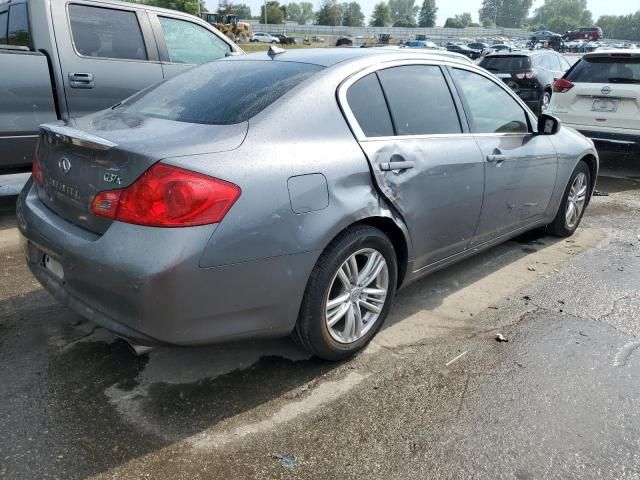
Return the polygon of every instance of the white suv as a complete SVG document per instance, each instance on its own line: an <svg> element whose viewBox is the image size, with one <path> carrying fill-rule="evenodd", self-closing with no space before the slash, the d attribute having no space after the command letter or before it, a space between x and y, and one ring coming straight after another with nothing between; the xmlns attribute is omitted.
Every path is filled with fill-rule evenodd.
<svg viewBox="0 0 640 480"><path fill-rule="evenodd" d="M267 33L255 32L257 33L254 33L250 40L250 42L254 42L267 43L273 44L280 43L278 38L274 37Z"/></svg>
<svg viewBox="0 0 640 480"><path fill-rule="evenodd" d="M553 87L553 93L547 113L556 116L567 126L575 128L605 149L640 149L640 50L609 50L585 54L562 78L555 81Z"/></svg>

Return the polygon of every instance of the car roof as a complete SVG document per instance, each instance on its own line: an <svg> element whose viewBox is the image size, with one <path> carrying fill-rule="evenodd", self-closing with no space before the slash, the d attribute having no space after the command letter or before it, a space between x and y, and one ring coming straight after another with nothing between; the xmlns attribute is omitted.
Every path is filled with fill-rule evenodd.
<svg viewBox="0 0 640 480"><path fill-rule="evenodd" d="M591 52L584 54L583 58L606 57L631 57L635 58L640 57L640 49L612 49L610 50L603 50L599 51Z"/></svg>
<svg viewBox="0 0 640 480"><path fill-rule="evenodd" d="M486 55L486 57L497 57L502 58L510 56L533 56L542 54L547 53L556 53L554 50L550 49L526 50L522 50L514 49L510 51L501 51L493 53Z"/></svg>
<svg viewBox="0 0 640 480"><path fill-rule="evenodd" d="M420 49L379 47L361 48L340 48L320 48L298 49L290 49L273 57L273 61L278 61L305 63L318 65L324 67L330 67L339 63L357 60L368 57L375 57L379 55L398 56L405 54L411 58L421 58L439 61L447 60L459 63L468 63L458 58L440 53L431 52ZM222 61L244 61L248 60L259 61L272 61L267 51L243 55L228 57Z"/></svg>

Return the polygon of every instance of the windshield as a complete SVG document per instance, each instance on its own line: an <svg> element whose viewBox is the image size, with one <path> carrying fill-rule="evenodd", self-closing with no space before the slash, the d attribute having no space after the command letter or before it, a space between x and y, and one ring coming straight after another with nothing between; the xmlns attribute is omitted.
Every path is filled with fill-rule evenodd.
<svg viewBox="0 0 640 480"><path fill-rule="evenodd" d="M493 72L521 72L530 69L531 65L530 57L526 56L516 56L511 55L507 56L495 56L485 57L480 64L481 67Z"/></svg>
<svg viewBox="0 0 640 480"><path fill-rule="evenodd" d="M145 116L190 123L223 125L239 123L250 119L300 83L323 68L317 65L278 61L253 61L249 60L233 61L219 60L191 69L131 98L116 108Z"/></svg>
<svg viewBox="0 0 640 480"><path fill-rule="evenodd" d="M640 57L621 56L617 57L608 57L602 57L584 58L568 73L566 79L574 83L620 83L635 84L640 83Z"/></svg>

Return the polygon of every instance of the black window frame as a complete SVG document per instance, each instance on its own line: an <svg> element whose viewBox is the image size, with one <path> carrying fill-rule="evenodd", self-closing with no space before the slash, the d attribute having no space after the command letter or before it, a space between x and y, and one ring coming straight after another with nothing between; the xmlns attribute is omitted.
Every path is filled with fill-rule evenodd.
<svg viewBox="0 0 640 480"><path fill-rule="evenodd" d="M84 59L110 61L118 61L139 63L158 62L157 51L154 43L150 37L152 34L150 27L144 18L145 12L134 7L129 8L107 4L92 4L80 2L69 2L66 6L66 10L68 29L72 48L75 55ZM78 6L129 13L133 14L135 18L141 34L142 41L146 54L146 59L137 59L101 56L88 56L83 54L78 50L71 23L71 15L70 8L74 6Z"/></svg>
<svg viewBox="0 0 640 480"><path fill-rule="evenodd" d="M0 32L0 45L7 45L8 39L8 9L5 10L1 11L0 12L0 16L5 15L5 19L4 32Z"/></svg>
<svg viewBox="0 0 640 480"><path fill-rule="evenodd" d="M348 123L353 127L358 127L354 132L357 139L363 141L376 140L386 138L404 139L421 138L434 138L470 134L470 129L469 124L462 101L450 72L447 64L429 61L397 61L381 66L369 67L350 79L343 82L338 88L338 99L346 115ZM411 66L421 66L438 67L442 74L453 101L461 129L461 132L455 133L431 133L404 135L398 135L394 117L390 109L386 94L378 76L378 72L396 67ZM350 87L358 81L372 73L375 74L377 78L384 96L388 114L393 126L393 136L367 136L358 121L347 100L347 92Z"/></svg>
<svg viewBox="0 0 640 480"><path fill-rule="evenodd" d="M538 132L534 126L535 124L532 119L527 107L523 106L523 101L503 82L494 80L488 76L474 70L466 68L456 65L455 67L447 66L449 72L449 76L456 91L456 94L460 99L462 106L462 110L468 126L468 132L474 135L521 135L534 135ZM527 122L528 128L528 132L505 132L483 133L477 133L472 131L472 117L470 113L470 108L464 92L453 74L454 69L460 70L476 74L495 84L514 100L522 110Z"/></svg>

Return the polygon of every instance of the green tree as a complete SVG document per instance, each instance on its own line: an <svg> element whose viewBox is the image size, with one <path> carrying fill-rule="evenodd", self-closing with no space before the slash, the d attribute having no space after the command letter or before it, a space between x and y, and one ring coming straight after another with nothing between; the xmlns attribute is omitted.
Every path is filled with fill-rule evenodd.
<svg viewBox="0 0 640 480"><path fill-rule="evenodd" d="M453 17L449 17L446 19L444 27L447 28L465 28L465 26L460 16L461 15L456 15Z"/></svg>
<svg viewBox="0 0 640 480"><path fill-rule="evenodd" d="M165 8L176 10L188 13L193 15L197 15L199 11L206 11L202 7L202 3L198 0L146 0L141 3L149 5Z"/></svg>
<svg viewBox="0 0 640 480"><path fill-rule="evenodd" d="M336 0L323 0L321 4L320 9L316 15L318 24L321 25L337 26L341 24L343 16L342 5L338 4Z"/></svg>
<svg viewBox="0 0 640 480"><path fill-rule="evenodd" d="M391 16L394 26L412 27L416 27L416 16L419 10L419 7L415 5L415 0L388 0L388 4L391 12Z"/></svg>
<svg viewBox="0 0 640 480"><path fill-rule="evenodd" d="M290 2L286 4L286 14L285 16L286 20L298 22L300 17L302 13L302 9L299 3L294 2Z"/></svg>
<svg viewBox="0 0 640 480"><path fill-rule="evenodd" d="M418 26L423 27L434 28L436 21L438 8L434 0L424 0L418 16Z"/></svg>
<svg viewBox="0 0 640 480"><path fill-rule="evenodd" d="M272 0L267 2L266 7L266 22L269 24L280 24L284 23L285 15L284 7L280 5L277 0ZM262 22L264 22L265 16L265 7L263 4L261 7L260 18Z"/></svg>
<svg viewBox="0 0 640 480"><path fill-rule="evenodd" d="M240 19L250 19L252 18L251 14L251 10L249 6L245 4L238 4L233 6L233 11L236 16Z"/></svg>
<svg viewBox="0 0 640 480"><path fill-rule="evenodd" d="M591 26L593 23L592 13L587 9L587 0L545 0L545 3L534 12L531 23L538 23L545 26L545 28L556 32L561 33L581 27L586 26Z"/></svg>
<svg viewBox="0 0 640 480"><path fill-rule="evenodd" d="M354 1L348 3L343 3L342 6L343 17L342 18L342 25L345 26L360 27L364 25L364 21L365 17L358 2Z"/></svg>
<svg viewBox="0 0 640 480"><path fill-rule="evenodd" d="M603 31L606 38L630 40L631 41L640 41L640 10L633 14L617 16L608 15L599 17L597 24Z"/></svg>
<svg viewBox="0 0 640 480"><path fill-rule="evenodd" d="M482 6L479 12L480 23L484 24L490 21L496 25L502 27L517 28L521 27L524 20L528 15L532 4L532 0L483 0Z"/></svg>
<svg viewBox="0 0 640 480"><path fill-rule="evenodd" d="M378 27L382 27L391 25L392 21L391 14L391 10L388 4L383 1L376 4L374 8L370 22L370 26Z"/></svg>
<svg viewBox="0 0 640 480"><path fill-rule="evenodd" d="M300 2L300 5L302 10L300 18L297 20L300 25L308 24L307 23L315 19L314 7L313 3L306 1Z"/></svg>

